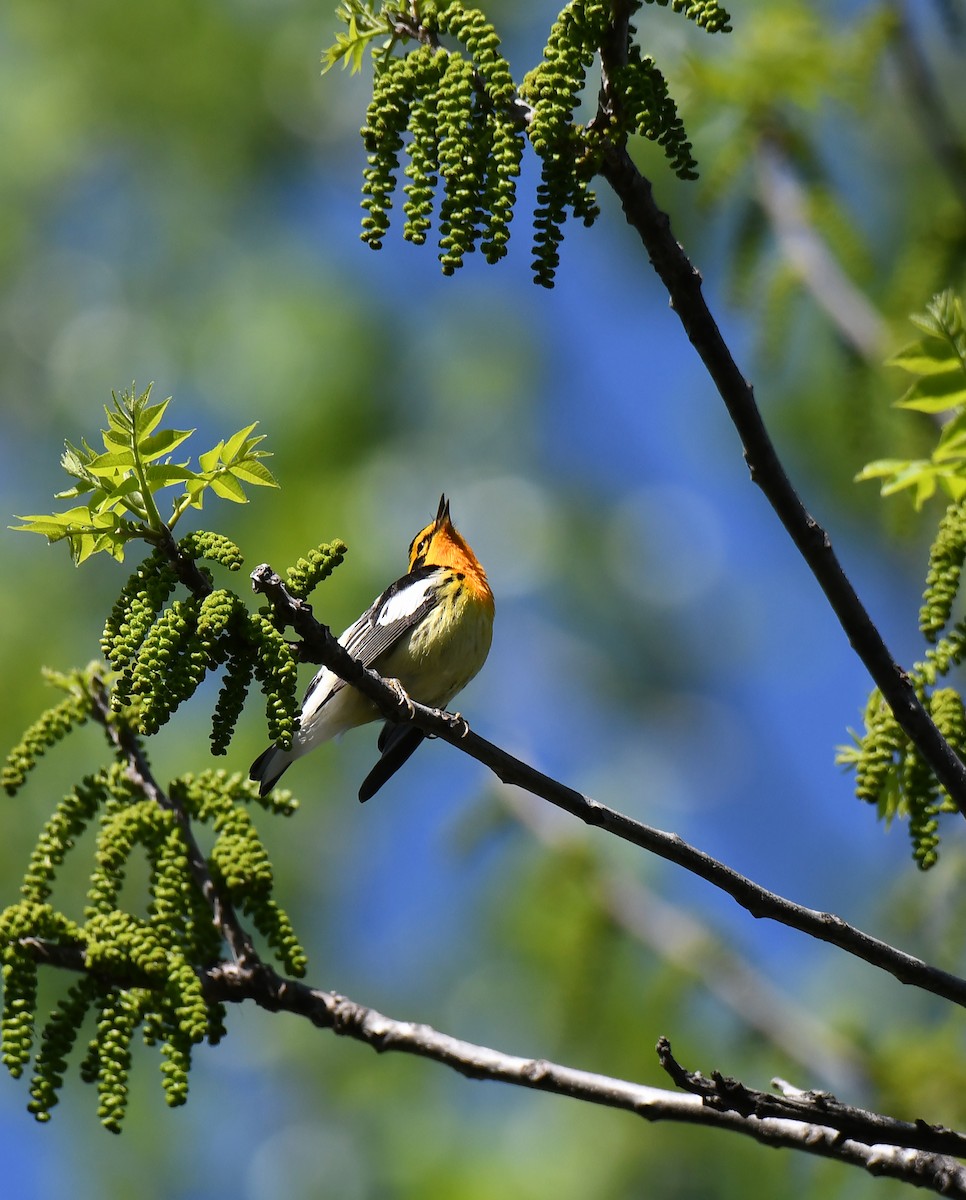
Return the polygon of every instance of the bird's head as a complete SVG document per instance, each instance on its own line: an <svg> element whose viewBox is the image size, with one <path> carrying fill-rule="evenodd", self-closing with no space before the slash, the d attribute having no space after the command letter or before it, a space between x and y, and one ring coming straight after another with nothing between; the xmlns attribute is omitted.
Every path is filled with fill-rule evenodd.
<svg viewBox="0 0 966 1200"><path fill-rule="evenodd" d="M435 519L415 536L409 547L409 571L424 566L448 566L475 576L485 582L485 573L473 551L461 536L452 523L448 499L443 495L440 499L438 511Z"/></svg>

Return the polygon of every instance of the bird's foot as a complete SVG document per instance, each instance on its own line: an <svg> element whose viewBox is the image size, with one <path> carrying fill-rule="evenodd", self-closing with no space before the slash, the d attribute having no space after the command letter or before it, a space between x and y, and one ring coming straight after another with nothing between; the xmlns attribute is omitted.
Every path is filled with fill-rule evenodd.
<svg viewBox="0 0 966 1200"><path fill-rule="evenodd" d="M457 732L460 739L465 738L470 732L470 726L464 717L458 712L451 712L440 710L441 717L450 725L453 730Z"/></svg>
<svg viewBox="0 0 966 1200"><path fill-rule="evenodd" d="M398 678L387 678L385 681L394 693L401 707L405 709L408 719L412 719L415 714L415 708L413 702Z"/></svg>

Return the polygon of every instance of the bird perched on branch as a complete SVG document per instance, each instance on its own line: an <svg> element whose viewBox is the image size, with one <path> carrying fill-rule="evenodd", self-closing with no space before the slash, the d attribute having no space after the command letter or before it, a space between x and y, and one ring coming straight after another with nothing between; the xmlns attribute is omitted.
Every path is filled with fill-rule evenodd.
<svg viewBox="0 0 966 1200"><path fill-rule="evenodd" d="M397 680L412 699L431 708L444 708L481 669L490 648L495 604L483 567L451 522L448 499L443 495L435 520L419 532L410 544L408 572L389 587L338 639L348 652L389 680ZM380 717L376 705L324 666L313 679L305 695L291 750L270 746L253 762L249 777L258 782L261 796L268 793L291 763L325 741ZM371 797L413 753L426 735L412 724L387 721L377 743L382 755L359 789L362 802Z"/></svg>

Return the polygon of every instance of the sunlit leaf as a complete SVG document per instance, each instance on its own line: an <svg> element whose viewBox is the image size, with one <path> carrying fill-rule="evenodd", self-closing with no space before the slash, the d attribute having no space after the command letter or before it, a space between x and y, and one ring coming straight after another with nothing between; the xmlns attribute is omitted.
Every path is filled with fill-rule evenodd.
<svg viewBox="0 0 966 1200"><path fill-rule="evenodd" d="M896 402L896 407L929 413L936 413L949 410L966 403L966 373L958 366L937 374L924 376L918 380L900 400Z"/></svg>
<svg viewBox="0 0 966 1200"><path fill-rule="evenodd" d="M172 429L162 431L143 439L139 439L138 451L143 462L149 462L172 451L194 433L194 430L176 430Z"/></svg>
<svg viewBox="0 0 966 1200"><path fill-rule="evenodd" d="M236 503L247 503L248 499L240 483L228 472L216 476L211 482L211 489L220 497Z"/></svg>

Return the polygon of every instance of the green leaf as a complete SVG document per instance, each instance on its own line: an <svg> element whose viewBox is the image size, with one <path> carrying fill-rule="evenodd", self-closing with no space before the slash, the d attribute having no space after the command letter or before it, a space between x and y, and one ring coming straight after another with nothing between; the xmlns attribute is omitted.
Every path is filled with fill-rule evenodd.
<svg viewBox="0 0 966 1200"><path fill-rule="evenodd" d="M186 483L197 478L197 474L183 465L169 464L156 464L147 467L144 473L146 479L153 491L178 483Z"/></svg>
<svg viewBox="0 0 966 1200"><path fill-rule="evenodd" d="M279 484L272 473L257 458L251 458L234 465L231 473L240 480L253 485L268 486L278 488Z"/></svg>
<svg viewBox="0 0 966 1200"><path fill-rule="evenodd" d="M215 447L199 456L199 464L204 472L213 472L218 468L225 445L224 441L220 441Z"/></svg>
<svg viewBox="0 0 966 1200"><path fill-rule="evenodd" d="M246 440L259 422L255 422L238 431L225 443L221 456L224 462L231 463L243 449L250 450L251 446L246 446ZM252 442L252 446L263 438L259 437Z"/></svg>
<svg viewBox="0 0 966 1200"><path fill-rule="evenodd" d="M942 412L966 403L966 374L960 366L951 368L937 374L921 377L894 406L930 413Z"/></svg>
<svg viewBox="0 0 966 1200"><path fill-rule="evenodd" d="M219 475L212 479L210 485L216 495L236 503L248 503L247 497L241 485L233 475L226 472Z"/></svg>
<svg viewBox="0 0 966 1200"><path fill-rule="evenodd" d="M886 360L886 365L899 367L910 373L924 375L938 374L960 364L948 343L932 336L911 344Z"/></svg>
<svg viewBox="0 0 966 1200"><path fill-rule="evenodd" d="M171 400L170 396L163 401L156 405L145 407L139 416L136 430L138 437L144 437L152 433L162 418Z"/></svg>
<svg viewBox="0 0 966 1200"><path fill-rule="evenodd" d="M162 431L138 441L138 449L142 461L150 462L172 451L194 433L194 430L171 430Z"/></svg>

